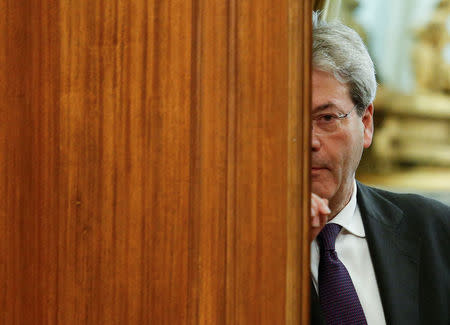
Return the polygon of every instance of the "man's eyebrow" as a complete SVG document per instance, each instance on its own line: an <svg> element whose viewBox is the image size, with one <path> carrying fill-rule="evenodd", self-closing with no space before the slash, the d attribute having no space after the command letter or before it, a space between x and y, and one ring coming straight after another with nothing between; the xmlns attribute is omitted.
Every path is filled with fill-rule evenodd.
<svg viewBox="0 0 450 325"><path fill-rule="evenodd" d="M313 108L312 112L316 113L317 112L325 110L331 108L338 108L337 105L331 102L329 102L318 106L314 108Z"/></svg>

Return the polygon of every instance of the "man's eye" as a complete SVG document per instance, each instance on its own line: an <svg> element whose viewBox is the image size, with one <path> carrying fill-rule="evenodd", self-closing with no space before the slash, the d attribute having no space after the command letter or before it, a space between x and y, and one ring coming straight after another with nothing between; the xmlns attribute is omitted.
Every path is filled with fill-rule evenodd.
<svg viewBox="0 0 450 325"><path fill-rule="evenodd" d="M335 115L327 114L326 115L322 115L320 118L320 120L322 120L324 122L330 122L336 119L336 116Z"/></svg>

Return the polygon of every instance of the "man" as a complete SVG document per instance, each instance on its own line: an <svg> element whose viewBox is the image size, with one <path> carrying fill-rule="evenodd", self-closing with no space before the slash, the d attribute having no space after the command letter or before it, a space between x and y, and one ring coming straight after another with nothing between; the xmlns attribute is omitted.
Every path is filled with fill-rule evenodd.
<svg viewBox="0 0 450 325"><path fill-rule="evenodd" d="M355 181L355 175L363 150L371 145L373 133L373 101L377 90L373 63L362 41L355 31L337 22L327 23L318 19L318 14L313 14L312 134L312 191L311 206L312 220L311 268L312 280L311 305L311 323L316 324L449 324L450 260L450 208L436 201L412 194L397 194L368 187Z"/></svg>

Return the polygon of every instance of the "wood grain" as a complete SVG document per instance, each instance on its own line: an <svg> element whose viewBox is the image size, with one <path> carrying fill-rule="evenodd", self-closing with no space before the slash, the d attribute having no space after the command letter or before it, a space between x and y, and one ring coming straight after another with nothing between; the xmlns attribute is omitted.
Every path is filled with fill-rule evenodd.
<svg viewBox="0 0 450 325"><path fill-rule="evenodd" d="M120 0L66 1L48 0L24 1L0 0L0 201L0 324L299 324L308 322L309 268L309 188L310 32L311 3L298 0L207 1L177 0L168 1Z"/></svg>
<svg viewBox="0 0 450 325"><path fill-rule="evenodd" d="M310 163L311 159L310 154L311 128L310 122L311 92L311 37L312 33L311 10L311 1L289 1L289 73L288 140L288 190L287 195L288 205L287 232L287 254L286 315L287 319L286 324L309 324L310 298L310 243L309 239L310 191ZM303 218L297 218L299 214Z"/></svg>

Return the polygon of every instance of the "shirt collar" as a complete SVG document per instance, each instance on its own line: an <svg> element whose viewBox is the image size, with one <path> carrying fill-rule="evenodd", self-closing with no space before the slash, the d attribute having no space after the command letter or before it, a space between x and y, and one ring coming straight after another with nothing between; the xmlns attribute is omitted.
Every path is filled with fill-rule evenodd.
<svg viewBox="0 0 450 325"><path fill-rule="evenodd" d="M353 190L352 195L350 200L347 204L330 222L335 223L340 225L347 231L359 237L365 237L365 233L360 212L357 204L357 200L356 196L357 190L356 182L354 179L353 184Z"/></svg>

